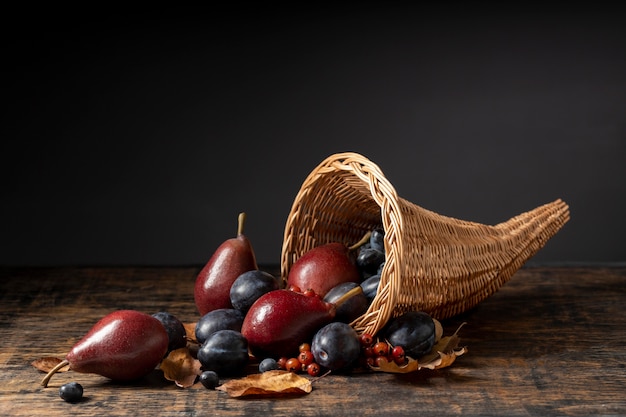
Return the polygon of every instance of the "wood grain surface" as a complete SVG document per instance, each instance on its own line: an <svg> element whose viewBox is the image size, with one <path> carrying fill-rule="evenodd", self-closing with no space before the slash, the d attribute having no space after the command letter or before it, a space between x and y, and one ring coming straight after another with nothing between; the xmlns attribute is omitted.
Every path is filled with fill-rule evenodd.
<svg viewBox="0 0 626 417"><path fill-rule="evenodd" d="M310 394L295 398L273 399L234 399L223 392L206 390L199 384L184 390L165 380L158 370L140 382L129 384L114 383L100 376L66 372L55 375L47 389L39 385L43 374L30 365L33 360L47 356L62 357L99 318L116 309L135 309L150 313L167 310L186 322L195 322L198 318L193 299L193 286L199 267L160 268L144 267L61 267L57 268L0 268L0 416L62 415L89 416L198 416L205 415L238 416L244 415L355 416L435 415L440 416L591 416L626 415L626 267L522 267L502 289L467 313L442 322L446 333L451 333L463 322L468 323L460 330L461 344L468 347L468 352L449 368L402 375L375 373L330 375L316 381ZM85 400L74 405L59 399L58 388L70 380L84 385Z"/></svg>

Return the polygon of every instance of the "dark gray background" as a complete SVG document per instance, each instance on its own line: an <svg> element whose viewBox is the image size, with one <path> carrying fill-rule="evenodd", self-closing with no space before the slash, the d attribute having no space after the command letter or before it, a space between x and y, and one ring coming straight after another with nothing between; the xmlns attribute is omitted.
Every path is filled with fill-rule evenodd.
<svg viewBox="0 0 626 417"><path fill-rule="evenodd" d="M2 149L1 265L113 264L168 265L203 264L222 241L235 235L237 212L248 212L247 231L261 263L278 264L286 218L295 196L307 174L328 155L347 150L363 153L379 165L402 197L431 210L462 219L494 224L560 197L571 205L571 221L530 261L534 263L625 262L624 188L626 145L626 44L625 15L617 10L581 8L476 9L450 5L446 7L352 6L282 8L265 6L119 15L74 11L78 15L24 12L5 17L15 25L4 28L5 104Z"/></svg>

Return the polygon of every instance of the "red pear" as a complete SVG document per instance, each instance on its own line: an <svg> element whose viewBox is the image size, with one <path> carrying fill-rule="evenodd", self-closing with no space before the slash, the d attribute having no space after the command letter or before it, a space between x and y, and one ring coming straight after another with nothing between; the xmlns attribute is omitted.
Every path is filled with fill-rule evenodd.
<svg viewBox="0 0 626 417"><path fill-rule="evenodd" d="M289 290L281 289L271 291L261 296L251 307L247 313L242 326L241 332L248 342L249 347L252 353L259 358L268 357L294 356L297 352L300 344L311 339L315 332L324 325L332 321L335 315L335 306L316 296L306 296L301 293Z"/></svg>
<svg viewBox="0 0 626 417"><path fill-rule="evenodd" d="M317 294L324 297L327 292L334 287L339 284L347 282L354 282L359 283L361 278L358 268L350 256L350 248L340 243L335 242L319 246L312 249L303 254L292 266L287 277L287 285L298 287L303 291L311 288Z"/></svg>
<svg viewBox="0 0 626 417"><path fill-rule="evenodd" d="M134 380L144 377L160 363L167 351L169 341L167 333L163 325L157 318L144 313L132 310L119 310L105 316L95 324L83 338L74 345L63 361L48 373L41 383L45 388L53 374L68 364L71 370L82 373L92 373L101 375L114 380Z"/></svg>
<svg viewBox="0 0 626 417"><path fill-rule="evenodd" d="M245 220L245 213L239 213L237 236L224 241L217 249L207 263L197 275L194 291L195 305L202 316L211 311L223 308L233 308L230 299L230 289L234 281L242 274L249 271L258 269L254 252L251 243L243 233L243 228Z"/></svg>

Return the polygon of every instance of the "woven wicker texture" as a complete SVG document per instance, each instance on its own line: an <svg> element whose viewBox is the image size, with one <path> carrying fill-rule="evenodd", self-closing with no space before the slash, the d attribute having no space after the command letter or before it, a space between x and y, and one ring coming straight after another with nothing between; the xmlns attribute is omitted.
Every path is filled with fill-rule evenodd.
<svg viewBox="0 0 626 417"><path fill-rule="evenodd" d="M439 319L450 317L468 310L495 292L569 220L569 208L563 201L559 200L541 206L496 225L488 225L456 219L438 214L398 197L394 188L376 164L358 153L338 153L330 156L311 172L302 185L295 199L286 223L281 259L281 276L285 282L291 265L306 251L321 244L336 242L352 245L375 227L383 227L385 231L386 262L381 277L378 293L366 313L351 324L360 333L376 334L391 317L412 310L424 311Z"/></svg>

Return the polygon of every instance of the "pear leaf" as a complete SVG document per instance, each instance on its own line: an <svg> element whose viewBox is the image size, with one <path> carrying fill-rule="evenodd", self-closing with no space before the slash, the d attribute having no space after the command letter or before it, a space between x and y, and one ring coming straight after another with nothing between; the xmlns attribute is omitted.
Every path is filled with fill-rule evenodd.
<svg viewBox="0 0 626 417"><path fill-rule="evenodd" d="M291 372L283 370L274 370L256 374L252 374L242 378L229 380L215 389L228 393L232 397L236 398L245 397L281 397L305 395L312 391L312 384L310 380Z"/></svg>
<svg viewBox="0 0 626 417"><path fill-rule="evenodd" d="M40 371L48 373L56 366L63 361L62 359L54 357L43 357L38 359L31 362L31 365ZM69 364L61 368L56 372L65 372L69 370Z"/></svg>
<svg viewBox="0 0 626 417"><path fill-rule="evenodd" d="M166 379L170 381L174 381L176 385L182 388L187 388L192 386L195 382L197 376L201 374L201 363L191 355L188 348L184 347L172 351L164 358L159 367L163 372Z"/></svg>

